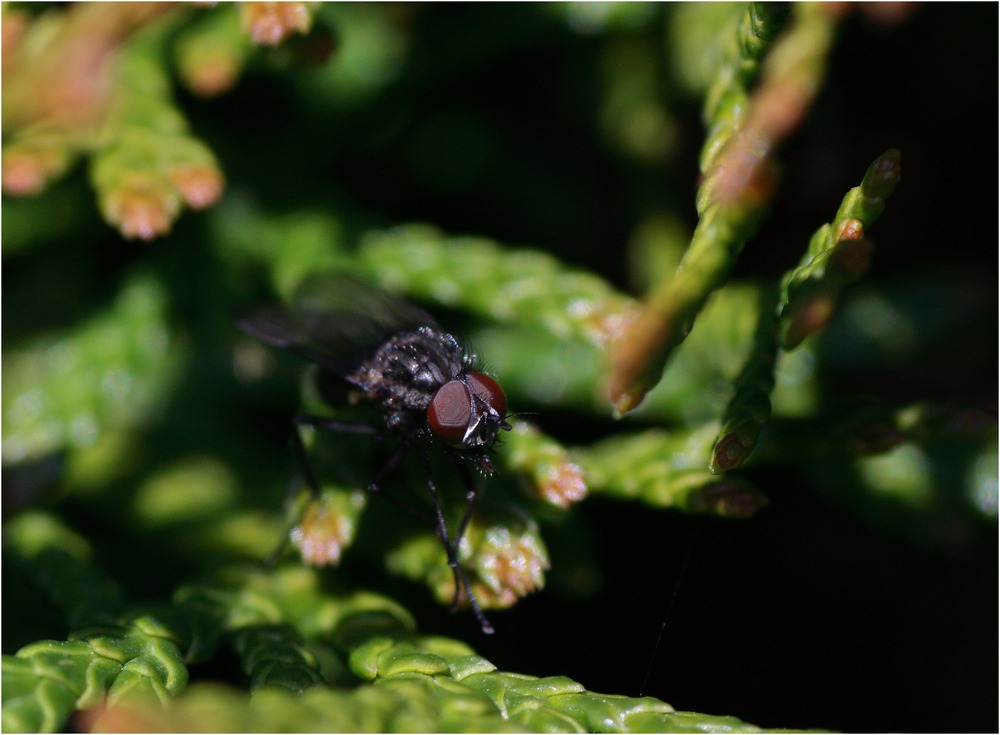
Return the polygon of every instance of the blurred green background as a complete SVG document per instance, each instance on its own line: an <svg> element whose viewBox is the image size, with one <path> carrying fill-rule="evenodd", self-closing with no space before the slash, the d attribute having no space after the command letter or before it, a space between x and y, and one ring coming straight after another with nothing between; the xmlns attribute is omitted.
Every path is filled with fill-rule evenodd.
<svg viewBox="0 0 1000 735"><path fill-rule="evenodd" d="M567 265L599 274L620 290L639 294L657 265L637 234L651 227L663 238L694 228L701 101L690 89L698 38L686 35L688 6L668 4L325 4L315 18L335 43L328 61L312 65L290 45L256 52L234 90L209 100L176 88L176 100L193 130L214 152L228 182L223 199L206 213L184 213L169 235L150 243L125 241L101 219L83 165L36 197L3 199L4 518L38 505L49 507L94 545L98 560L134 599L167 597L179 582L216 563L220 548L252 557L281 534L283 502L294 470L286 437L299 401L299 364L278 357L265 379L249 379L237 360L247 346L232 324L241 309L274 297L261 251L333 248L347 260L364 233L411 221L547 252ZM406 602L423 630L461 638L503 670L569 676L595 691L636 695L642 686L660 625L670 611L645 692L686 710L732 715L761 726L830 728L851 731L989 731L997 722L996 428L985 440L939 447L930 466L918 455L911 496L875 497L848 490L850 471L835 459L769 458L741 473L765 492L771 504L750 521L725 521L593 497L544 531L553 564L548 589L491 616L498 633L484 638L471 614L451 615L425 591L349 554L331 584L359 583ZM832 421L873 396L889 407L927 400L974 408L995 419L997 392L997 6L950 3L918 6L898 25L855 12L844 20L829 65L829 76L806 122L783 147L781 187L765 225L743 251L734 280L775 280L798 261L813 231L830 217L876 155L891 147L903 152L903 178L875 231L875 260L812 352L820 398L811 414L777 423L774 431L822 435ZM607 413L530 396L519 378L509 404L566 445L585 444L621 431ZM64 623L4 564L3 653L41 637L65 638ZM491 343L483 324L458 311L437 309L443 323ZM201 539L199 521L222 512L213 540ZM510 356L486 354L487 361L503 367ZM225 661L205 676L228 677ZM655 424L649 416L631 420L630 428ZM979 503L968 496L981 476Z"/></svg>

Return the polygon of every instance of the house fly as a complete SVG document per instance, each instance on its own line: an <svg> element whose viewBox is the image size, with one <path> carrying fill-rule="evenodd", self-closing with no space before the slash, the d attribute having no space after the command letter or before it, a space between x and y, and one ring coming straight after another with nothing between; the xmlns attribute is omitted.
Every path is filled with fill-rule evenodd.
<svg viewBox="0 0 1000 735"><path fill-rule="evenodd" d="M315 496L320 490L298 430L303 425L334 432L374 435L396 440L396 444L368 486L370 492L384 496L431 525L444 546L455 580L454 610L463 591L485 634L494 632L472 591L467 574L458 558L458 547L471 518L477 491L469 464L490 475L494 469L489 455L501 430L511 430L506 420L506 397L499 383L476 368L474 359L453 335L443 330L428 313L367 283L346 275L320 275L308 277L298 288L290 306L262 308L237 322L242 331L266 344L287 350L318 366L317 383L321 387L343 381L380 410L383 421L371 424L313 415L295 416L293 438L307 483ZM414 447L421 453L434 513L429 517L382 490L382 483ZM465 510L454 534L449 534L439 494L430 471L429 447L439 443L455 463L465 489Z"/></svg>

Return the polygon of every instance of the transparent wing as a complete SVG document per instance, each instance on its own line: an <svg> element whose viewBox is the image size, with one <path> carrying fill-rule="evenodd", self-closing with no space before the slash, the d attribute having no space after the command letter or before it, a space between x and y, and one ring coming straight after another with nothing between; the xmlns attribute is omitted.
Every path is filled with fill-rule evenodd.
<svg viewBox="0 0 1000 735"><path fill-rule="evenodd" d="M434 319L421 309L366 282L344 274L324 274L309 277L299 286L289 306L264 308L238 320L239 329L270 345L291 351L327 370L346 377L395 333L412 331L421 326L438 327Z"/></svg>

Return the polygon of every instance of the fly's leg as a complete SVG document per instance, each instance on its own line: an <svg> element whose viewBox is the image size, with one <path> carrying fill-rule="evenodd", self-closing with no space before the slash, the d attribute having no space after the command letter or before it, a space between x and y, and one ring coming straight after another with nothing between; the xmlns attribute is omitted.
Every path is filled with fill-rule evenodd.
<svg viewBox="0 0 1000 735"><path fill-rule="evenodd" d="M296 456L311 492L315 499L319 497L319 486L303 440L299 430L301 426L311 426L320 430L361 435L374 435L379 432L374 426L360 422L350 422L340 421L326 417L307 415L300 415L293 418L294 426L291 441Z"/></svg>
<svg viewBox="0 0 1000 735"><path fill-rule="evenodd" d="M464 535L472 516L477 495L477 488L473 477L470 472L467 464L463 462L459 456L451 452L449 452L465 489L466 506L458 527L456 535L456 549ZM456 589L456 597L453 607L457 606L458 598Z"/></svg>
<svg viewBox="0 0 1000 735"><path fill-rule="evenodd" d="M393 451L389 457L379 469L368 486L368 491L374 495L382 497L397 507L415 518L422 523L433 528L437 525L432 518L407 502L384 490L382 486L383 481L397 468L405 456L409 448L409 443L401 442Z"/></svg>
<svg viewBox="0 0 1000 735"><path fill-rule="evenodd" d="M294 418L294 430L291 437L292 448L313 499L318 501L320 493L320 487L300 431L301 426L310 426L316 429L336 433L374 436L381 432L375 426L361 422L350 422L312 415L301 415ZM382 482L400 465L410 445L404 441L397 446L377 472L367 488L370 493L380 496L429 527L435 528L437 524L435 520L410 504L383 490ZM277 549L268 558L268 564L272 565L287 546L291 533L302 521L301 514L289 527Z"/></svg>
<svg viewBox="0 0 1000 735"><path fill-rule="evenodd" d="M317 429L339 433L345 433L361 435L374 435L379 432L375 427L365 423L340 421L326 417L307 415L300 415L293 418L294 426L290 441L313 500L318 500L320 494L319 485L300 432L301 426L311 426ZM288 545L293 531L302 521L306 510L302 511L289 526L278 545L266 559L267 566L274 566L278 558Z"/></svg>
<svg viewBox="0 0 1000 735"><path fill-rule="evenodd" d="M346 433L362 435L376 435L380 433L376 427L360 422L345 422L317 416L297 416L294 420L297 427L292 438L293 448L314 498L319 498L319 485L300 434L298 428L304 424L318 429L338 433ZM368 489L372 494L380 496L416 518L423 523L433 526L434 522L431 518L404 501L382 490L382 482L399 466L409 447L405 441L396 447L369 484Z"/></svg>
<svg viewBox="0 0 1000 735"><path fill-rule="evenodd" d="M458 558L458 546L471 519L476 495L475 483L466 466L460 462L458 457L453 457L466 490L466 507L453 545L448 532L439 495L433 480L426 446L420 447L428 486L431 494L434 510L434 518L420 511L408 503L383 490L382 483L402 462L410 445L405 440L395 448L369 484L368 489L372 494L383 497L427 526L435 529L445 548L449 565L453 572L456 590L452 608L456 609L463 589L484 634L492 634L494 629L485 616L473 592L466 572ZM365 423L340 421L325 417L302 415L294 418L295 429L292 434L293 449L313 498L319 499L319 485L299 429L303 426L310 426L319 430L360 435L376 435L380 433L376 427ZM301 515L289 528L280 545L268 558L268 564L272 565L287 545L292 531L302 520Z"/></svg>
<svg viewBox="0 0 1000 735"><path fill-rule="evenodd" d="M458 558L458 547L471 513L471 503L475 498L474 490L460 526L460 533L456 537L454 544L450 540L439 495L432 476L429 458L426 447L422 447L422 457L425 469L427 483L432 499L436 517L436 527L437 533L445 548L449 565L453 572L456 590L453 605L453 610L457 607L460 589L464 590L467 598L484 634L492 634L494 629L485 616L473 592L466 572Z"/></svg>

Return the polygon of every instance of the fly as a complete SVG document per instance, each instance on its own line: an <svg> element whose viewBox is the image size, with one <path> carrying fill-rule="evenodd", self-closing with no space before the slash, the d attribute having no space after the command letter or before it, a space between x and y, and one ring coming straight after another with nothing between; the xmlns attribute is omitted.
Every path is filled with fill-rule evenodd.
<svg viewBox="0 0 1000 735"><path fill-rule="evenodd" d="M458 548L472 514L478 491L467 464L472 464L488 475L494 471L489 455L501 431L512 428L506 420L506 397L500 385L488 375L475 369L474 358L425 311L359 280L343 275L320 275L307 278L298 288L291 306L264 308L237 322L242 331L271 346L286 349L318 366L317 384L321 387L329 381L345 381L381 409L383 421L375 425L312 415L296 415L293 438L309 488L317 497L320 489L298 430L301 425L323 430L395 438L398 443L368 485L369 492L382 495L433 526L444 547L455 579L454 610L463 590L485 634L494 632L472 590L466 572L458 558ZM382 491L382 483L414 446L421 452L434 512L432 519ZM442 444L445 452L453 459L465 489L466 507L454 535L449 534L437 488L431 475L428 449L434 443Z"/></svg>

